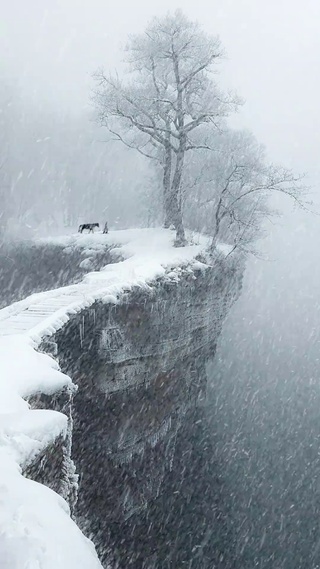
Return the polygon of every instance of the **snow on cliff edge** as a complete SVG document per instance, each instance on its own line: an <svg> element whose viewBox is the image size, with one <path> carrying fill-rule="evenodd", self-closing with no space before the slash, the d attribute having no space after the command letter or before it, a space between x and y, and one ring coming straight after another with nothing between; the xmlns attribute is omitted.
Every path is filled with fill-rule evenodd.
<svg viewBox="0 0 320 569"><path fill-rule="evenodd" d="M26 336L11 335L0 338L0 543L0 569L102 569L91 542L85 538L70 516L69 508L64 499L48 488L21 475L21 467L30 464L34 458L59 436L65 436L67 428L67 416L52 410L31 410L25 398L36 393L51 394L72 386L71 379L60 372L56 362L47 355L36 352L33 347L33 342Z"/></svg>
<svg viewBox="0 0 320 569"><path fill-rule="evenodd" d="M70 517L67 503L52 490L22 476L21 467L28 463L60 435L64 435L67 428L67 417L58 412L46 410L31 410L25 398L37 393L52 394L64 388L72 388L71 379L60 372L57 363L50 357L35 351L43 336L52 334L64 324L71 315L98 300L106 302L116 302L122 292L136 286L147 286L158 277L177 274L179 267L188 265L192 268L206 267L194 259L207 245L207 238L197 236L197 244L183 248L173 248L174 233L169 230L155 229L137 229L111 232L107 235L77 235L58 238L67 248L78 240L89 249L104 246L114 246L114 253L124 260L104 267L101 271L87 274L81 283L42 293L35 294L0 311L0 549L0 569L102 569L93 546L83 535Z"/></svg>

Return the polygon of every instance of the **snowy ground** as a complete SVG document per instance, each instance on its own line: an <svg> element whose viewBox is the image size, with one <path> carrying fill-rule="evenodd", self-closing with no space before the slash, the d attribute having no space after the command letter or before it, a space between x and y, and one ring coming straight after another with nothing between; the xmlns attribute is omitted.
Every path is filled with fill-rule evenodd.
<svg viewBox="0 0 320 569"><path fill-rule="evenodd" d="M62 326L68 320L69 316L92 304L97 300L108 302L118 302L122 292L136 286L145 287L155 279L171 272L177 273L179 267L201 265L194 258L208 245L208 238L197 236L197 244L182 248L173 248L174 234L171 230L155 229L135 229L111 232L107 235L102 234L65 236L51 239L53 243L65 244L66 248L72 247L76 241L89 252L99 247L117 245L111 250L118 259L120 255L124 260L116 264L108 265L98 272L88 273L80 283L41 293L33 294L26 299L15 303L10 306L0 310L0 335L25 334L38 343L44 335L50 335Z"/></svg>
<svg viewBox="0 0 320 569"><path fill-rule="evenodd" d="M21 466L28 464L34 457L67 428L67 417L54 411L30 410L24 398L36 393L52 394L66 387L72 388L72 380L60 372L55 361L48 356L35 351L43 337L50 335L63 326L70 316L98 300L115 303L119 301L123 292L137 286L147 287L157 278L165 275L176 279L181 267L204 268L195 258L209 243L206 238L197 235L196 244L183 248L173 248L174 233L170 230L156 229L136 229L102 234L65 236L46 240L64 245L71 248L77 243L89 250L115 245L113 253L124 260L105 267L100 271L87 274L81 283L42 293L37 293L0 311L0 550L0 569L93 569L101 567L91 543L86 540L69 516L68 506L62 498L46 487L21 476Z"/></svg>

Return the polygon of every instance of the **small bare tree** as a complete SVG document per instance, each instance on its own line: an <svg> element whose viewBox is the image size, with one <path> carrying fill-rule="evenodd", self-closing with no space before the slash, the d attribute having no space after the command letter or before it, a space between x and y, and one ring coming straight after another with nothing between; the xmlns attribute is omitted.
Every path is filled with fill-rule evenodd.
<svg viewBox="0 0 320 569"><path fill-rule="evenodd" d="M197 211L196 229L203 231L212 236L211 250L215 248L219 239L231 243L234 248L240 248L245 251L252 250L252 244L260 234L263 220L278 213L270 208L270 197L275 193L279 192L290 197L300 207L306 209L309 202L305 201L308 189L302 184L302 177L295 176L293 172L280 166L266 165L263 146L259 145L251 133L244 131L233 131L229 129L211 141L215 148L215 152L202 154L202 161L197 153L197 159L191 163L186 181L186 212ZM192 218L186 213L187 221L192 225Z"/></svg>
<svg viewBox="0 0 320 569"><path fill-rule="evenodd" d="M100 124L106 127L115 138L149 158L160 162L163 172L163 203L165 228L174 224L177 234L177 244L183 245L185 241L181 204L181 189L186 153L198 149L209 149L208 141L211 129L219 129L222 119L238 107L239 101L235 95L222 93L212 79L211 74L216 64L223 55L218 37L208 37L198 24L190 21L178 10L174 15L168 15L161 19L155 18L147 28L144 34L135 36L130 39L127 49L130 79L124 81L117 76L106 75L102 70L95 74L96 86L94 97Z"/></svg>

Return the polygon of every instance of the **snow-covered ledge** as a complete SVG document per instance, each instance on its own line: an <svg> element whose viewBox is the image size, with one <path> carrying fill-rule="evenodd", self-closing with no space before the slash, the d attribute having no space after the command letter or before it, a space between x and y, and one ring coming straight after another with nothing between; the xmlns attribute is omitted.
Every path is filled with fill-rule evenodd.
<svg viewBox="0 0 320 569"><path fill-rule="evenodd" d="M68 504L62 497L43 485L22 476L22 470L59 437L68 437L68 417L56 411L48 410L32 410L25 400L37 394L51 395L66 390L72 393L74 387L70 378L62 373L54 359L36 351L41 342L57 331L74 314L98 300L106 302L121 302L121 294L137 286L149 287L155 279L166 276L176 281L182 268L206 270L206 265L195 260L208 244L207 238L197 236L194 245L179 249L173 247L174 235L170 230L154 229L142 229L115 232L105 235L87 236L88 246L102 240L110 245L117 244L114 253L124 260L87 275L81 283L47 292L35 294L0 311L0 502L0 551L1 569L66 569L95 569L101 566L91 542L85 538L71 518ZM79 236L64 237L66 247ZM221 246L222 256L228 252ZM69 477L76 481L72 471Z"/></svg>
<svg viewBox="0 0 320 569"><path fill-rule="evenodd" d="M26 399L35 394L53 395L64 390L73 391L71 379L59 371L57 363L51 358L34 350L34 343L26 336L7 335L0 338L0 531L0 569L19 569L26 568L56 569L60 568L77 569L101 568L92 543L86 539L71 518L68 504L63 498L50 489L22 475L22 470L59 437L66 438L68 433L68 418L64 414L51 410L31 410Z"/></svg>

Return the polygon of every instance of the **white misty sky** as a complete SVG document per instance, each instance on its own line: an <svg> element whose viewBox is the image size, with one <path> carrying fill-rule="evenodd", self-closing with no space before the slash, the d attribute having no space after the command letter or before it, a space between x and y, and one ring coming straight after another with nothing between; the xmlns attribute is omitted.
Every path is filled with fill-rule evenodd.
<svg viewBox="0 0 320 569"><path fill-rule="evenodd" d="M3 56L0 68L7 75L16 77L40 106L50 102L76 111L87 104L92 72L98 67L115 68L121 59L121 49L129 33L142 31L150 18L180 7L190 18L199 20L208 33L219 34L229 59L220 67L225 83L236 89L247 102L236 122L253 130L259 139L266 144L273 159L283 161L289 166L294 165L318 178L318 150L320 143L320 115L319 111L320 89L319 64L320 42L319 26L320 16L320 0L177 0L115 0L111 2L107 0L12 0L2 3L0 27L0 52Z"/></svg>
<svg viewBox="0 0 320 569"><path fill-rule="evenodd" d="M122 59L121 48L125 45L128 34L143 31L148 21L153 17L180 8L191 18L199 21L208 33L220 36L228 58L220 66L221 79L226 86L236 89L247 102L233 121L235 125L249 128L266 146L273 161L283 163L299 172L308 172L310 181L315 187L315 199L320 199L317 187L320 182L319 150L320 146L320 36L319 32L320 0L113 0L10 0L2 5L0 23L0 72L7 78L18 81L27 97L40 107L45 107L50 103L63 113L74 112L80 113L88 104L93 72L100 66L113 71ZM320 240L320 218L309 222L316 232L313 239ZM302 224L308 223L310 219L302 216ZM294 227L296 221L288 220Z"/></svg>

